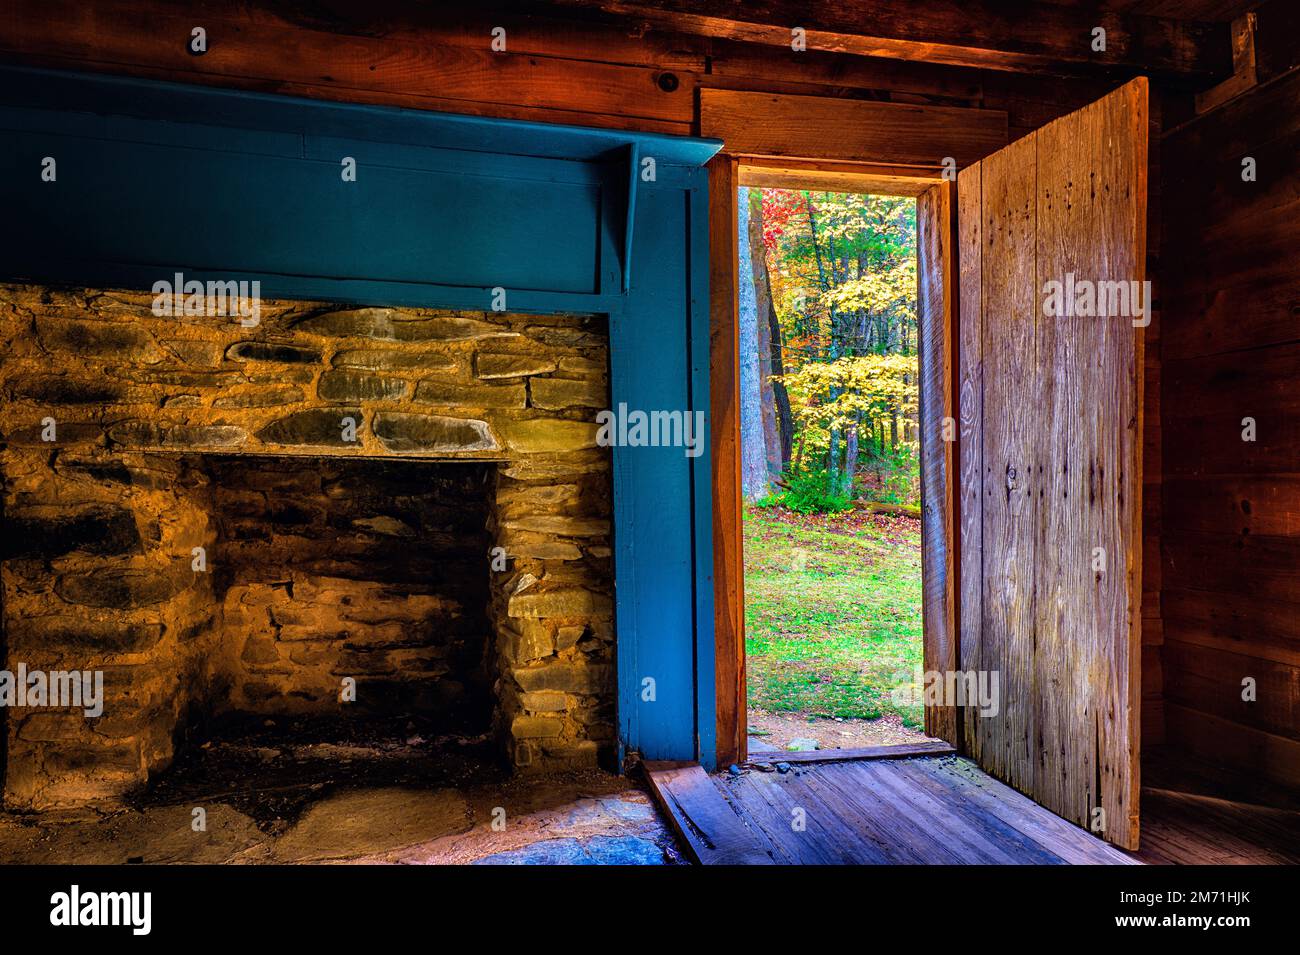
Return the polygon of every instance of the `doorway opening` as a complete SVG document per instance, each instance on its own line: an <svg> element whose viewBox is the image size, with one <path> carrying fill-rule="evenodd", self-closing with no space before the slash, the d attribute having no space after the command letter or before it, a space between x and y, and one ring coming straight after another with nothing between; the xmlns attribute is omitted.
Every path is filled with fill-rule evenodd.
<svg viewBox="0 0 1300 955"><path fill-rule="evenodd" d="M777 186L740 185L737 192L739 405L745 643L746 730L749 751L851 750L925 742L920 425L920 375L917 197Z"/></svg>

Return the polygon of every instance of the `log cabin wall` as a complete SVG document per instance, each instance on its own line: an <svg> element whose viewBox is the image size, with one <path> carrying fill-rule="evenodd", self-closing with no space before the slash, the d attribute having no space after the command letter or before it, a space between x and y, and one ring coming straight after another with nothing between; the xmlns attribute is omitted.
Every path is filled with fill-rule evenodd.
<svg viewBox="0 0 1300 955"><path fill-rule="evenodd" d="M236 4L196 1L181 6L156 0L11 0L0 24L0 61L64 69L93 71L369 104L683 135L699 133L701 91L726 90L977 110L1005 116L1008 142L1108 93L1135 71L1072 78L811 50L800 52L740 38L679 33L639 20L546 9L544 15L511 11L511 4L483 4L474 10L408 12L382 0L362 5L265 0ZM1159 573L1160 401L1159 316L1147 331L1145 481L1143 736L1148 743L1162 739ZM1157 278L1158 210L1153 208L1148 277ZM207 30L208 51L199 57L186 48L195 25ZM1152 86L1152 127L1160 125L1161 90ZM1211 19L1211 5L1197 4L1187 15ZM505 50L492 49L492 30L504 29ZM1161 185L1153 170L1151 185L1153 202Z"/></svg>
<svg viewBox="0 0 1300 955"><path fill-rule="evenodd" d="M1163 409L1164 413L1163 564L1164 674L1168 742L1285 785L1300 786L1300 443L1300 339L1300 273L1295 252L1300 239L1300 118L1300 70L1293 68L1167 134L1163 144L1165 249ZM1243 181L1243 160L1255 159L1255 181ZM1243 700L1243 680L1256 682L1256 700Z"/></svg>
<svg viewBox="0 0 1300 955"><path fill-rule="evenodd" d="M1161 208L1161 131L1168 98L1176 106L1181 98L1151 86L1148 107L1148 155L1145 278L1151 282L1150 323L1143 331L1142 448L1141 578L1142 586L1140 613L1140 745L1165 743L1162 649L1163 635L1160 596L1162 507L1161 496L1163 477L1161 411L1161 256L1163 238Z"/></svg>
<svg viewBox="0 0 1300 955"><path fill-rule="evenodd" d="M663 31L632 18L591 21L491 10L491 2L472 9L385 12L386 3L305 6L290 2L168 4L159 0L12 0L0 25L0 60L30 65L106 72L328 99L527 120L688 135L699 131L699 90L721 89L1005 111L1011 140L1103 95L1125 79L1063 78L779 47ZM208 52L193 56L186 48L195 25L207 30ZM506 50L492 51L492 29L503 28Z"/></svg>

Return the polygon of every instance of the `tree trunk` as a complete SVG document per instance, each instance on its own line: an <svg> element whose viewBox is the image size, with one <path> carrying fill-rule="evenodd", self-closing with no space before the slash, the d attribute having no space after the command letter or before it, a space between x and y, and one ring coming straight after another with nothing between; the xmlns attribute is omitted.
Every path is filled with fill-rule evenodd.
<svg viewBox="0 0 1300 955"><path fill-rule="evenodd" d="M766 465L772 480L780 477L784 463L778 427L775 392L773 380L771 331L773 323L773 306L767 271L763 240L762 189L752 189L750 193L749 246L757 312L756 329L758 348L761 412L763 427Z"/></svg>
<svg viewBox="0 0 1300 955"><path fill-rule="evenodd" d="M826 256L824 261L819 240L816 207L809 193L806 204L812 246L817 266L820 287L825 291L829 291L832 282L827 275L827 264L833 270L833 244L829 244ZM830 427L826 460L827 483L826 488L827 494L836 494L839 486L839 429ZM832 302L829 307L829 332L825 357L833 363L839 356L839 348L836 307ZM833 404L840 395L840 388L832 386L830 390L829 399Z"/></svg>
<svg viewBox="0 0 1300 955"><path fill-rule="evenodd" d="M856 474L859 454L859 435L860 415L859 423L848 427L846 435L846 459L842 494L846 497L852 498L854 490L854 479Z"/></svg>
<svg viewBox="0 0 1300 955"><path fill-rule="evenodd" d="M738 220L738 249L739 253L738 312L740 444L742 494L748 500L757 500L768 493L768 479L762 410L757 325L758 312L756 302L752 259L750 254L749 205L748 187L739 189Z"/></svg>
<svg viewBox="0 0 1300 955"><path fill-rule="evenodd" d="M760 242L760 248L764 253L755 260L756 276L761 274L761 294L766 303L769 320L770 366L772 375L778 378L784 377L784 342L779 318L774 304L765 252ZM772 389L776 410L778 436L780 445L780 467L782 471L791 464L794 426L791 405L784 380L772 381ZM758 231L761 237L761 218ZM761 201L758 206L761 215Z"/></svg>
<svg viewBox="0 0 1300 955"><path fill-rule="evenodd" d="M784 381L778 380L773 382L773 389L778 419L778 433L780 444L780 455L782 470L791 463L794 427L792 409L787 389ZM771 362L773 373L777 378L784 376L784 349L779 319L773 306L770 312Z"/></svg>

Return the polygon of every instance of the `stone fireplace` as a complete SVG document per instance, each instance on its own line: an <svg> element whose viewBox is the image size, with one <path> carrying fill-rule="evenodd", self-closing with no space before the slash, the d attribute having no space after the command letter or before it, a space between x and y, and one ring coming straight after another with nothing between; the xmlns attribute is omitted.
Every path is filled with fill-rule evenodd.
<svg viewBox="0 0 1300 955"><path fill-rule="evenodd" d="M602 317L355 307L296 301L262 301L256 326L228 316L158 315L148 293L0 285L0 475L3 479L3 654L6 672L96 671L103 679L103 714L50 705L4 708L4 802L8 808L41 809L119 798L166 768L195 726L218 714L301 715L362 719L371 714L420 712L450 732L493 732L509 765L527 773L613 765L615 751L611 453L597 444L596 411L609 405L607 321Z"/></svg>

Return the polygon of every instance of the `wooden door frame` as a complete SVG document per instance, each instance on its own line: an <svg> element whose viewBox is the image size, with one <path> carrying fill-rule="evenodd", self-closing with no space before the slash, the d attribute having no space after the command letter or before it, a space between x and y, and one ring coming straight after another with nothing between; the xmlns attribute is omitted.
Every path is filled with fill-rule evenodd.
<svg viewBox="0 0 1300 955"><path fill-rule="evenodd" d="M714 567L714 605L717 759L721 767L747 758L747 698L745 674L743 549L741 523L738 313L738 186L748 185L909 196L917 198L918 240L918 349L920 405L923 579L923 639L925 671L958 669L957 465L956 400L957 371L956 184L937 167L903 166L780 156L730 155L725 150L709 162L710 300L710 390ZM961 748L960 714L956 707L926 707L925 730Z"/></svg>

